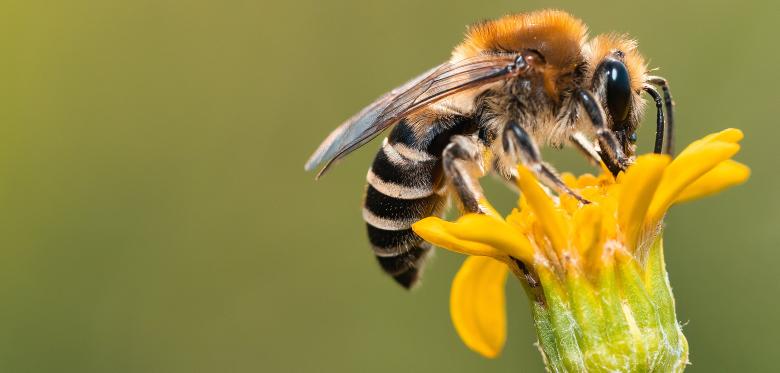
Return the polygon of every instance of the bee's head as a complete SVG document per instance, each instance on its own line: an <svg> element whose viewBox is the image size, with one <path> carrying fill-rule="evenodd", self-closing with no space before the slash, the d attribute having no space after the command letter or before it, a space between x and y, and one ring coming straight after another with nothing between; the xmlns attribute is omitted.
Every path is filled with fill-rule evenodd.
<svg viewBox="0 0 780 373"><path fill-rule="evenodd" d="M587 46L589 65L591 70L590 79L590 88L600 102L604 110L608 127L613 131L623 147L624 152L628 155L633 155L635 151L636 131L644 109L644 102L641 97L647 69L643 58L636 50L636 42L623 35L611 35L600 35L590 41Z"/></svg>

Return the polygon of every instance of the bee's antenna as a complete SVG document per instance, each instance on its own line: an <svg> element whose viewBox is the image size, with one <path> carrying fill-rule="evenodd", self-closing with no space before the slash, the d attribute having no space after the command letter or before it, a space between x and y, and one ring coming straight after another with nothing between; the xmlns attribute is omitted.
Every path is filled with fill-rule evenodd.
<svg viewBox="0 0 780 373"><path fill-rule="evenodd" d="M658 154L662 152L663 148L664 136L664 123L663 102L661 97L657 90L651 85L645 84L643 87L644 91L646 92L654 99L657 111L657 119L655 143L654 149L654 153Z"/></svg>
<svg viewBox="0 0 780 373"><path fill-rule="evenodd" d="M649 76L647 80L648 83L661 87L663 93L666 112L667 123L666 128L666 145L665 154L674 155L674 132L673 109L673 102L668 83L666 79L658 76Z"/></svg>

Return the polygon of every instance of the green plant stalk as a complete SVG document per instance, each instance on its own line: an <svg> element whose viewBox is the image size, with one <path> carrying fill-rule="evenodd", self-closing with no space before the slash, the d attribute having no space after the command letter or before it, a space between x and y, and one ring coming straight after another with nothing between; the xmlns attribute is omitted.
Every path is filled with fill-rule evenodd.
<svg viewBox="0 0 780 373"><path fill-rule="evenodd" d="M555 372L682 372L688 361L688 345L676 317L674 300L664 262L662 240L659 235L650 247L643 264L630 254L621 251L602 261L601 266L587 276L575 268L567 269L562 275L542 267L538 272L544 294L542 303L530 296L533 316L541 351L548 371Z"/></svg>

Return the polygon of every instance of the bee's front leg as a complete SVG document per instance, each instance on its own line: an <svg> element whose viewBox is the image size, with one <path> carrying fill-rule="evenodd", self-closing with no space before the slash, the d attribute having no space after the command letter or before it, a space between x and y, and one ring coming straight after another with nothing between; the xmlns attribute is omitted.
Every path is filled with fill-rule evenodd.
<svg viewBox="0 0 780 373"><path fill-rule="evenodd" d="M478 179L485 175L481 148L476 138L462 135L455 135L450 139L450 143L447 145L442 154L442 165L447 181L451 184L458 196L460 202L465 212L480 213L486 213L485 208L480 203L484 198L484 194Z"/></svg>
<svg viewBox="0 0 780 373"><path fill-rule="evenodd" d="M623 151L620 143L615 135L605 124L605 117L602 106L596 100L592 93L582 89L577 91L578 97L584 108L591 122L595 128L595 132L600 146L600 157L612 174L615 176L629 166L631 162Z"/></svg>
<svg viewBox="0 0 780 373"><path fill-rule="evenodd" d="M557 173L553 168L542 161L538 148L528 133L516 121L512 121L505 127L503 138L503 143L504 151L515 159L520 161L535 174L537 178L552 188L559 192L564 192L572 196L581 202L586 204L590 202L568 187L560 178Z"/></svg>
<svg viewBox="0 0 780 373"><path fill-rule="evenodd" d="M573 146L585 156L592 165L597 166L601 163L601 158L599 154L594 147L592 142L581 132L577 132L570 137L570 141Z"/></svg>

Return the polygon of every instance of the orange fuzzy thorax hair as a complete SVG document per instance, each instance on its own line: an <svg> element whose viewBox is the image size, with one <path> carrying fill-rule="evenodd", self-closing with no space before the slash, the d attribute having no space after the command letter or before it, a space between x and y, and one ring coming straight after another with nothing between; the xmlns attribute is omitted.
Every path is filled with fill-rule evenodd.
<svg viewBox="0 0 780 373"><path fill-rule="evenodd" d="M483 22L469 27L465 40L453 50L453 60L457 60L472 57L487 51L516 52L522 49L534 49L543 55L548 63L561 68L566 67L582 58L581 53L586 38L587 28L582 21L565 12L556 10L543 10L529 13L510 15L495 20Z"/></svg>

